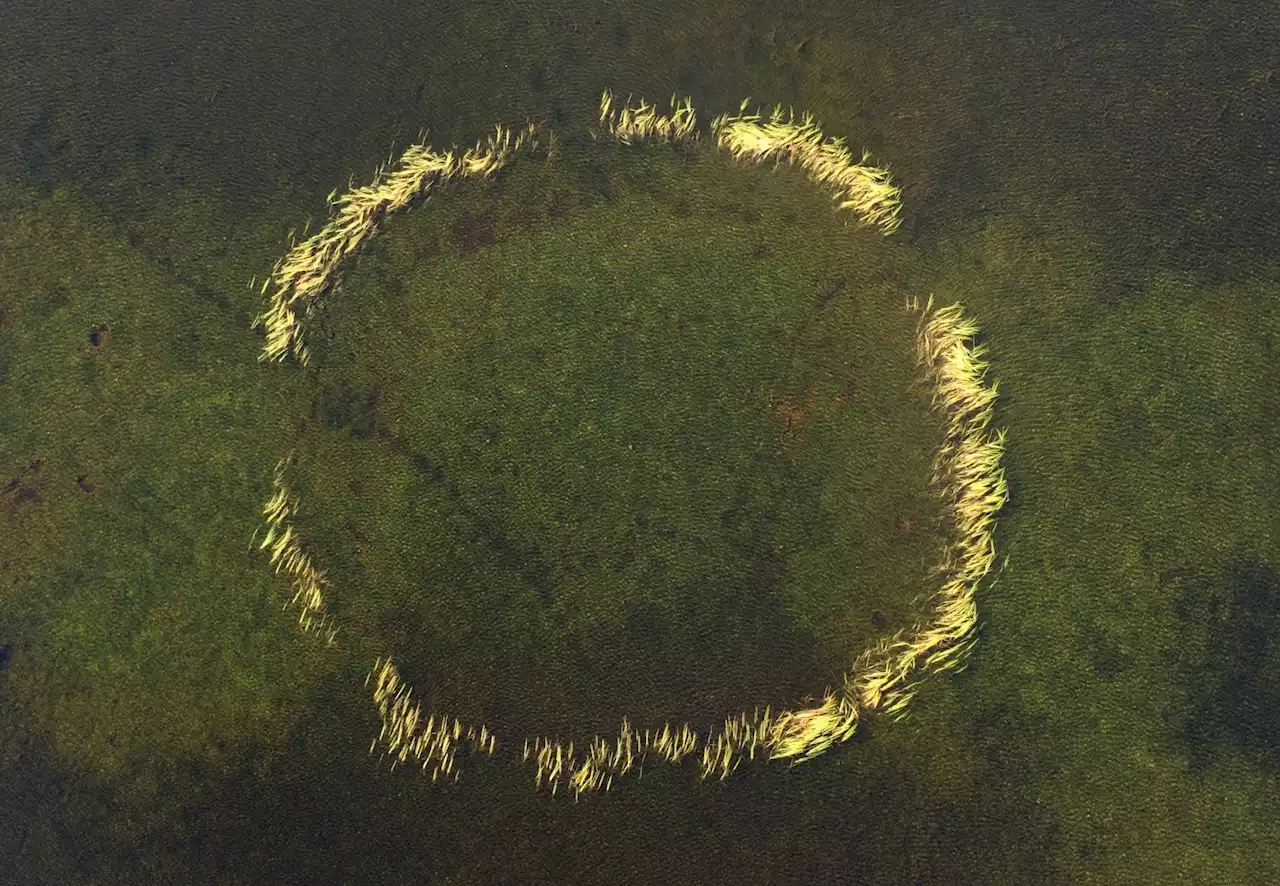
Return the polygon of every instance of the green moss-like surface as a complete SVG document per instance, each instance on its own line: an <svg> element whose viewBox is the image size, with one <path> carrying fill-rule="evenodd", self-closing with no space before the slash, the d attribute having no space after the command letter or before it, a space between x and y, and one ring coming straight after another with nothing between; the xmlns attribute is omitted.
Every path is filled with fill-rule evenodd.
<svg viewBox="0 0 1280 886"><path fill-rule="evenodd" d="M0 39L0 599L0 877L35 883L638 882L1266 883L1280 881L1269 602L1276 568L1276 191L1275 5L1123 4L898 8L825 4L580 5L558 1L505 7L471 3L295 9L277 4L230 16L223 5L15 5ZM921 439L871 422L910 402L887 359L903 359L900 295L961 299L983 328L1000 387L1011 497L997 536L1009 564L980 592L981 636L967 671L929 684L907 717L794 771L764 765L712 786L668 768L578 805L533 793L525 771L482 762L446 788L367 756L377 718L360 683L375 654L423 646L418 680L436 679L449 636L427 636L438 615L488 649L517 634L501 614L546 614L533 637L593 639L618 676L620 636L652 636L672 612L694 627L696 598L641 581L639 537L628 583L610 562L583 563L573 534L548 531L550 490L603 512L594 541L645 502L609 484L670 469L678 486L649 488L654 517L669 515L708 434L735 434L738 477L704 467L703 503L744 490L737 524L677 520L685 577L736 603L748 579L730 541L825 527L830 547L794 548L772 582L780 635L815 657L749 662L734 693L810 684L864 619L874 575L839 575L851 564L887 564L884 494L919 476L890 450L870 486L826 469L838 449L876 454L872 441ZM790 236L750 190L773 177L663 159L621 181L622 160L583 167L565 142L566 180L509 177L479 197L459 191L393 223L331 301L332 343L372 341L435 367L331 361L329 379L257 362L257 281L330 189L366 174L425 125L434 145L469 144L499 120L581 131L603 87L660 101L676 90L708 114L735 110L743 95L813 111L829 133L871 150L906 188L902 231L889 243L854 235L845 293L811 310L828 277L805 251L751 255ZM334 607L350 626L331 650L295 630L279 584L249 545L276 458L297 443L308 527L335 570ZM614 685L590 698L587 659L516 647L505 655L563 669L563 690L496 680L500 659L446 672L439 699L515 720L522 704L555 726L616 704L679 703L680 693ZM764 406L714 399L770 381L772 396L797 407L808 389L834 393L833 360L853 363L862 396L821 410L790 440ZM543 558L565 601L595 600L610 568L629 614L542 603L525 562L476 538L478 513ZM729 206L682 243L646 242L636 260L567 242L624 227L623 205L656 234L688 233L703 188ZM764 280L802 281L805 299L765 291L735 304L687 263L703 241L724 247L723 272L750 263ZM592 398L606 383L604 341L651 354L645 371L615 372L629 399ZM751 645L732 635L688 664L706 687L723 665L712 657ZM549 407L600 432L543 439ZM628 262L663 279L654 299L609 266ZM572 360L550 349L535 372L534 342L577 331ZM425 465L379 442L386 416ZM485 229L459 217L493 215L495 243L459 256ZM711 346L734 348L732 373L697 357ZM734 340L717 311L736 304L749 320ZM416 564L365 582L360 564ZM411 397L409 380L421 380L455 399ZM749 627L733 609L703 621ZM465 449L495 425L491 452ZM834 321L856 305L887 313ZM726 697L685 699L700 711L730 700ZM405 526L435 529L435 548ZM679 389L655 398L641 382Z"/></svg>

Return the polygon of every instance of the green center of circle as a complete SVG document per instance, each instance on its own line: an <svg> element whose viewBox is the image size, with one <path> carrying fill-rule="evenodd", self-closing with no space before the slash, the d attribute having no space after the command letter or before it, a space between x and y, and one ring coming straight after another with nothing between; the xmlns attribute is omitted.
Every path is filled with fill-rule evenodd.
<svg viewBox="0 0 1280 886"><path fill-rule="evenodd" d="M904 310L893 247L871 230L856 230L797 169L737 168L710 149L588 144L577 158L568 144L554 161L520 157L492 181L449 184L387 223L308 326L316 395L290 483L302 503L297 528L319 553L333 587L325 601L347 638L393 660L422 703L508 735L608 736L625 716L637 723L685 722L702 729L755 706L782 709L838 680L863 650L927 612L925 575L937 557L939 504L927 485L942 432L914 357L914 321Z"/></svg>

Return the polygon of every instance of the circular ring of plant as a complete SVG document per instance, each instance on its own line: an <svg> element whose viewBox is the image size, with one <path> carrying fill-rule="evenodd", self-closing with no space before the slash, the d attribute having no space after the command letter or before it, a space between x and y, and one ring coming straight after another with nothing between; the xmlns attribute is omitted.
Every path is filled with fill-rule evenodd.
<svg viewBox="0 0 1280 886"><path fill-rule="evenodd" d="M943 442L934 460L934 485L951 527L929 616L864 650L836 689L827 689L818 702L792 710L742 712L702 735L685 725L637 729L625 717L615 737L594 736L584 747L545 737L525 738L520 760L534 768L534 786L583 792L605 789L646 762L698 760L700 778L726 777L746 759L807 761L851 737L866 714L901 715L926 675L960 668L973 644L977 624L976 589L995 563L995 517L1009 496L1003 470L1004 432L989 429L998 388L988 381L984 346L975 343L979 330L958 304L934 309L932 297L920 310L916 355L933 386L933 406L945 419ZM498 124L493 135L464 153L438 152L421 143L410 146L391 169L380 169L370 184L329 194L330 219L320 231L290 247L261 288L269 306L254 322L267 333L260 360L309 362L305 331L320 299L335 287L346 258L360 251L387 218L445 181L489 177L545 139L554 155L554 135L533 123L517 132ZM719 116L709 125L712 143L742 165L786 162L800 167L860 222L890 234L897 228L901 194L886 170L855 159L842 140L827 138L811 118L777 108L768 116L748 112L745 100L736 114ZM416 763L433 775L458 778L458 752L493 755L507 743L482 724L468 724L439 711L425 711L390 657L379 657L366 680L383 727L371 745L397 764ZM302 629L336 643L337 629L324 604L329 583L294 525L298 502L285 483L290 455L276 465L272 493L263 508L266 532L259 545L277 571L288 576ZM645 101L617 103L608 91L602 95L597 136L632 144L687 142L700 138L695 111L687 99L663 115Z"/></svg>

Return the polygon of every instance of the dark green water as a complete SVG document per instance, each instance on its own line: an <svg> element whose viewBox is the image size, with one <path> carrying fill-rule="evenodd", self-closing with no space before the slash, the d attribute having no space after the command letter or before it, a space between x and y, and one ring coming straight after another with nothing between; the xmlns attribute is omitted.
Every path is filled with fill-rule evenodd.
<svg viewBox="0 0 1280 886"><path fill-rule="evenodd" d="M188 3L14 8L0 38L0 330L0 883L1263 883L1277 879L1277 415L1277 12L1267 5L1084 7L1068 12L993 2L908 9L842 4L433 4L316 8ZM392 654L423 698L507 735L612 733L619 721L711 723L726 714L819 693L867 643L920 613L938 526L926 479L938 430L910 355L915 321L905 299L960 300L982 327L1000 389L1011 496L997 539L1008 566L980 592L981 634L968 670L929 682L904 721L869 723L852 742L803 767L756 764L725 782L699 783L692 767L659 769L582 800L534 793L511 748L442 786L367 754L378 720L361 683L375 656ZM316 317L313 366L259 364L256 286L330 189L365 180L425 128L438 149L532 119L564 136L555 162L518 162L489 184L450 187L387 223ZM748 97L812 111L828 133L870 150L905 188L902 231L890 238L852 227L793 169L738 169L711 151L598 145L585 136L602 88L658 99L689 94L703 121ZM293 449L302 528L329 574L340 642L330 648L295 629L285 585L249 545L277 458Z"/></svg>

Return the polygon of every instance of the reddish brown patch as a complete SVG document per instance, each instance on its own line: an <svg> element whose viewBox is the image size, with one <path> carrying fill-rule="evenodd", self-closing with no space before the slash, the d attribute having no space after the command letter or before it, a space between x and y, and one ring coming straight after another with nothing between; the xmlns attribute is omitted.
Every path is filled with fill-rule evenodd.
<svg viewBox="0 0 1280 886"><path fill-rule="evenodd" d="M0 496L9 506L10 513L15 512L19 506L29 503L39 503L43 501L43 496L40 492L42 461L38 459L31 462L0 491Z"/></svg>
<svg viewBox="0 0 1280 886"><path fill-rule="evenodd" d="M492 245L510 235L534 231L549 222L567 216L571 207L564 204L554 203L544 211L536 209L518 208L501 215L492 212L466 213L459 217L452 227L451 237L459 253L464 256Z"/></svg>
<svg viewBox="0 0 1280 886"><path fill-rule="evenodd" d="M526 209L517 209L504 219L505 226L515 231L527 231L535 228L543 219L542 214Z"/></svg>
<svg viewBox="0 0 1280 886"><path fill-rule="evenodd" d="M17 586L31 578L27 563L32 553L50 533L49 519L53 510L47 500L49 478L44 470L42 461L38 459L31 462L15 476L0 486L0 563L0 602L4 601L7 588Z"/></svg>
<svg viewBox="0 0 1280 886"><path fill-rule="evenodd" d="M19 486L13 494L13 501L18 504L29 502L39 503L43 501L43 497L35 488L28 486Z"/></svg>
<svg viewBox="0 0 1280 886"><path fill-rule="evenodd" d="M774 415L782 424L782 438L784 443L789 442L799 434L807 424L820 406L818 393L812 390L805 392L800 403L796 403L783 399L772 400L771 409Z"/></svg>
<svg viewBox="0 0 1280 886"><path fill-rule="evenodd" d="M420 261L430 261L436 259L440 253L441 249L439 241L435 237L425 239L417 245L416 254L416 258Z"/></svg>
<svg viewBox="0 0 1280 886"><path fill-rule="evenodd" d="M353 520L347 520L344 524L344 529L352 538L357 544L367 542L367 536L357 521Z"/></svg>
<svg viewBox="0 0 1280 886"><path fill-rule="evenodd" d="M859 395L859 389L855 375L849 375L846 379L837 398L842 401L852 401L857 399Z"/></svg>
<svg viewBox="0 0 1280 886"><path fill-rule="evenodd" d="M486 247L493 245L495 241L494 228L494 221L491 214L486 213L481 215L465 214L454 223L452 233L454 241L462 255L467 255Z"/></svg>

